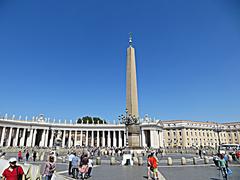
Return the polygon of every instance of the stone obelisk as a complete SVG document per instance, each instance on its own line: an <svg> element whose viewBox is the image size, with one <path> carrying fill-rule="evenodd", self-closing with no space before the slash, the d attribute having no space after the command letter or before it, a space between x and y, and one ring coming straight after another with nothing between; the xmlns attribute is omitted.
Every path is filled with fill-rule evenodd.
<svg viewBox="0 0 240 180"><path fill-rule="evenodd" d="M132 46L132 35L130 34L129 42L129 46L127 49L127 63L126 82L126 108L130 116L137 118L139 117L138 110L138 101L137 84L136 69L135 54L135 50Z"/></svg>
<svg viewBox="0 0 240 180"><path fill-rule="evenodd" d="M127 118L132 121L131 122L127 127L128 133L128 142L129 148L139 148L140 146L140 127L138 123L139 114L138 113L138 102L137 85L136 68L135 55L135 51L132 45L132 35L130 34L129 42L129 46L127 49L127 62L126 87L126 102Z"/></svg>

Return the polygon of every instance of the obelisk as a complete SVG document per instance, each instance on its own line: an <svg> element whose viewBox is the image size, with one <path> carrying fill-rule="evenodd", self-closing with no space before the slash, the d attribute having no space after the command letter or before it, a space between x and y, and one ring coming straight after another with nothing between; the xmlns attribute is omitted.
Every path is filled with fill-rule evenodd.
<svg viewBox="0 0 240 180"><path fill-rule="evenodd" d="M132 36L130 32L129 45L127 49L127 62L126 87L126 99L127 119L129 119L131 123L127 125L128 135L127 140L128 138L128 145L130 149L137 148L141 147L140 146L140 128L138 120L139 116L138 111L138 102L137 83L136 68L135 55L135 51L132 45Z"/></svg>
<svg viewBox="0 0 240 180"><path fill-rule="evenodd" d="M137 83L136 69L135 54L135 50L132 45L132 36L130 32L129 42L129 46L127 49L127 63L126 82L126 108L130 116L137 118L139 117L138 110L138 102Z"/></svg>

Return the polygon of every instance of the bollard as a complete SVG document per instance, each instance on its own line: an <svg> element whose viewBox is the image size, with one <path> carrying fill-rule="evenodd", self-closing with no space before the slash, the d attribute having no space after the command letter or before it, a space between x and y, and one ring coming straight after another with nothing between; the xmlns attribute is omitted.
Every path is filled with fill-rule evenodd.
<svg viewBox="0 0 240 180"><path fill-rule="evenodd" d="M64 155L62 158L62 163L66 163L66 157Z"/></svg>
<svg viewBox="0 0 240 180"><path fill-rule="evenodd" d="M169 166L173 164L173 162L171 157L168 157L167 162L167 163Z"/></svg>
<svg viewBox="0 0 240 180"><path fill-rule="evenodd" d="M208 157L204 156L204 164L209 164L209 160Z"/></svg>
<svg viewBox="0 0 240 180"><path fill-rule="evenodd" d="M101 165L101 159L102 158L98 157L96 159L96 165Z"/></svg>
<svg viewBox="0 0 240 180"><path fill-rule="evenodd" d="M195 157L193 157L193 164L196 165L197 163L197 158Z"/></svg>
<svg viewBox="0 0 240 180"><path fill-rule="evenodd" d="M183 157L181 159L181 165L186 165L186 159L187 158Z"/></svg>
<svg viewBox="0 0 240 180"><path fill-rule="evenodd" d="M138 158L136 157L134 157L132 158L133 162L134 165L138 165Z"/></svg>
<svg viewBox="0 0 240 180"><path fill-rule="evenodd" d="M138 165L141 166L143 165L143 159L140 155L138 158Z"/></svg>
<svg viewBox="0 0 240 180"><path fill-rule="evenodd" d="M110 160L110 165L115 165L115 157L111 157Z"/></svg>

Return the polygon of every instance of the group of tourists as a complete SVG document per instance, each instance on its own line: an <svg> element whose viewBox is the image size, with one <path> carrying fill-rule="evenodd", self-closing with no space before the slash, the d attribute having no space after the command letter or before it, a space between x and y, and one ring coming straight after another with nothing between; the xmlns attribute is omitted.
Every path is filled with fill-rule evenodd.
<svg viewBox="0 0 240 180"><path fill-rule="evenodd" d="M71 174L73 178L77 179L81 178L82 179L87 178L92 176L93 161L91 157L89 152L82 153L81 156L77 156L76 152L71 152L68 157L69 162L69 166L68 173L70 176Z"/></svg>
<svg viewBox="0 0 240 180"><path fill-rule="evenodd" d="M25 151L24 149L25 155L25 161L29 161L30 155L30 153L28 149L26 149ZM18 152L18 156L17 154L18 158L18 162L19 162L23 161L23 157L22 152L20 149ZM32 155L32 160L35 161L36 161L37 153L35 150L33 150Z"/></svg>

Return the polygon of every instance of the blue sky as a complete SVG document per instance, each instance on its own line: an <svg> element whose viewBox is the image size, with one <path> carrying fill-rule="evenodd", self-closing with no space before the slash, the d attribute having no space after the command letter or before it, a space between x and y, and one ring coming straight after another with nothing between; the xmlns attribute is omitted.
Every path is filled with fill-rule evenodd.
<svg viewBox="0 0 240 180"><path fill-rule="evenodd" d="M193 1L187 0L126 1L98 1L91 0L87 1L71 0L32 1L28 0L20 1L0 0L0 64L1 70L0 83L0 114L14 114L31 117L43 112L47 117L59 119L74 119L87 115L100 117L112 121L124 112L125 107L126 49L128 45L128 33L133 31L133 41L136 53L140 115L149 114L149 116L161 119L183 119L224 122L225 121L240 121L240 69L240 2L236 0L199 0Z"/></svg>

